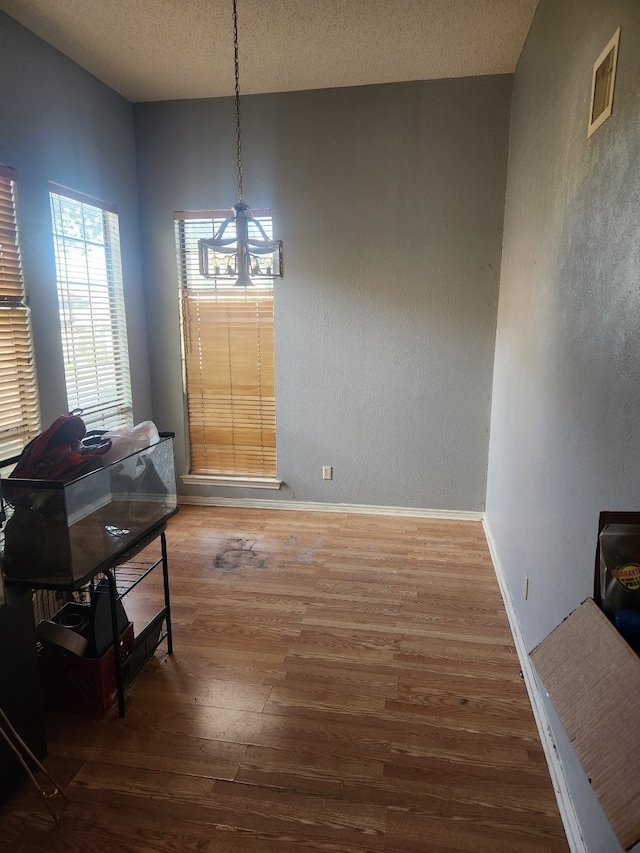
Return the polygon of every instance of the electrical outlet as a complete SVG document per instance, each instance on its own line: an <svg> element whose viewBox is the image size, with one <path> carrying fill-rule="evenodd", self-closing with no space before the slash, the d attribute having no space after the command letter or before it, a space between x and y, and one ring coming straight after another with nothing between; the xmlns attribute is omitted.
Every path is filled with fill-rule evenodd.
<svg viewBox="0 0 640 853"><path fill-rule="evenodd" d="M522 588L524 600L528 600L529 584L529 579L527 574L524 574L523 579L523 584Z"/></svg>
<svg viewBox="0 0 640 853"><path fill-rule="evenodd" d="M332 480L332 466L326 465L322 467L322 476L324 480Z"/></svg>

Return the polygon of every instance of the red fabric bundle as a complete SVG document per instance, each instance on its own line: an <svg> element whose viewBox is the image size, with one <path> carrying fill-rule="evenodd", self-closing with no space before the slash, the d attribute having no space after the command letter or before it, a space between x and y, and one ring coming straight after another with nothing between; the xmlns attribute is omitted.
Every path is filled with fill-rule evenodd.
<svg viewBox="0 0 640 853"><path fill-rule="evenodd" d="M102 466L101 457L112 447L109 438L97 444L83 445L82 440L86 434L86 427L82 419L75 415L60 415L51 426L26 445L10 477L24 479L55 480L65 482L73 480Z"/></svg>

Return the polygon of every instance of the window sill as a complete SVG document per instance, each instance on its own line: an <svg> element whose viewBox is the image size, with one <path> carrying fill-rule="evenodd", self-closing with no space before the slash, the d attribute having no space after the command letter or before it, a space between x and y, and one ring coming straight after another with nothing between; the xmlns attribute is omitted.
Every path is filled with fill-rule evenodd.
<svg viewBox="0 0 640 853"><path fill-rule="evenodd" d="M184 485L217 486L243 488L264 489L279 490L283 481L273 478L232 476L193 474L180 476Z"/></svg>

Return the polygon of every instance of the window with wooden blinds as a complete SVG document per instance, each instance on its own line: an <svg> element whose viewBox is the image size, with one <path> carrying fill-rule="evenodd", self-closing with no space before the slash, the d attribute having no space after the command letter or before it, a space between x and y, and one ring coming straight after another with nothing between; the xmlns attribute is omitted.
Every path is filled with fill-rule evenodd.
<svg viewBox="0 0 640 853"><path fill-rule="evenodd" d="M119 237L118 217L115 207L51 183L50 194L58 295L63 348L68 410L82 409L82 417L88 427L105 429L133 425L132 401Z"/></svg>
<svg viewBox="0 0 640 853"><path fill-rule="evenodd" d="M40 422L35 368L29 310L26 304L17 231L15 208L15 171L0 164L0 459L7 459L20 453L26 443L40 431Z"/></svg>
<svg viewBox="0 0 640 853"><path fill-rule="evenodd" d="M180 285L184 366L190 441L192 474L235 477L273 478L276 474L273 283L265 282L245 288L202 277L199 267L198 240L210 237L230 211L181 212L175 215L178 266ZM252 211L271 239L271 215L263 211Z"/></svg>

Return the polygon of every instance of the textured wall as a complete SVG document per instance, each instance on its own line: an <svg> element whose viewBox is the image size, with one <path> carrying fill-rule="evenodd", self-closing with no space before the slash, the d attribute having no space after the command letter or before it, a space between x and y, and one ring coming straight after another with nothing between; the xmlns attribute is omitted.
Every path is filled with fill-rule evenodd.
<svg viewBox="0 0 640 853"><path fill-rule="evenodd" d="M244 195L253 206L273 208L275 234L284 240L285 278L276 284L276 353L278 472L287 485L278 493L188 487L191 493L482 511L484 503L493 348L505 181L510 77L487 77L244 97L243 102ZM177 431L178 470L186 471L172 211L229 206L235 201L234 107L230 98L135 105L135 113L148 303L154 409L160 426ZM322 482L321 465L334 465L334 481Z"/></svg>
<svg viewBox="0 0 640 853"><path fill-rule="evenodd" d="M0 11L0 162L17 169L20 237L25 280L30 293L43 426L67 409L48 193L49 180L117 205L120 219L122 258L135 420L151 417L151 405L143 294L141 280L132 105Z"/></svg>
<svg viewBox="0 0 640 853"><path fill-rule="evenodd" d="M637 236L640 186L640 5L634 0L541 0L515 76L493 397L486 513L530 649L592 592L598 513L602 510L640 509L640 288L640 243ZM622 29L614 113L588 141L586 136L593 62L619 25ZM594 820L587 782L578 771L571 773L575 797L593 853L619 849L602 820ZM528 602L521 595L523 572L530 577Z"/></svg>

